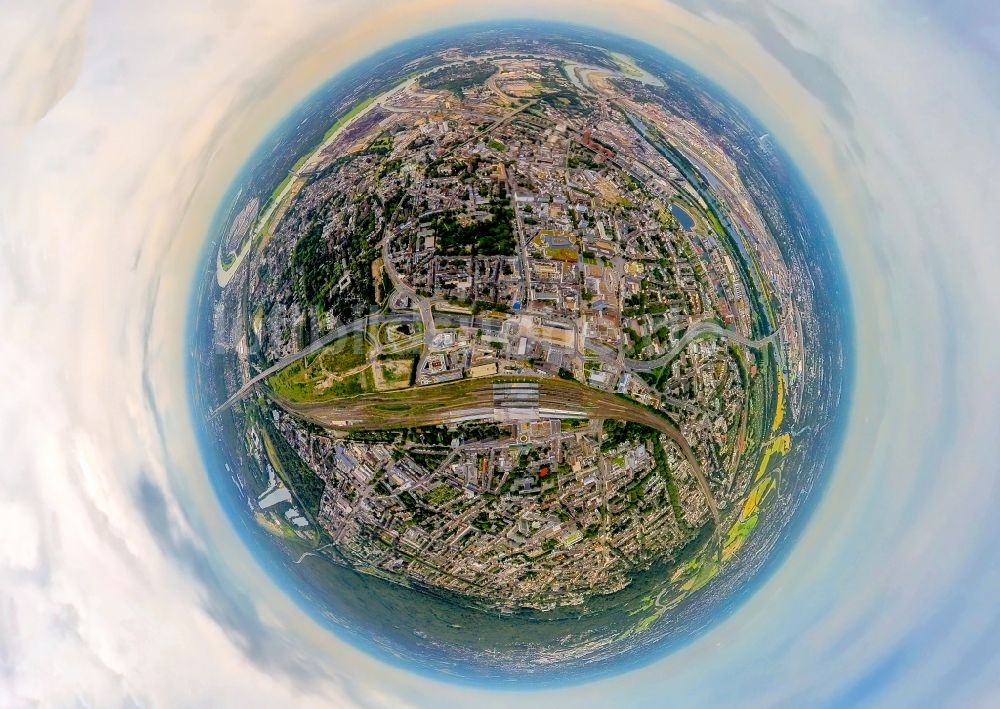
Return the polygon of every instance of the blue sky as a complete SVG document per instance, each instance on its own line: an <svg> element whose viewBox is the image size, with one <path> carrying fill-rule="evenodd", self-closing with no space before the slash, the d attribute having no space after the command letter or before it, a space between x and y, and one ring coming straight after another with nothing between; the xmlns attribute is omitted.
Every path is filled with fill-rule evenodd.
<svg viewBox="0 0 1000 709"><path fill-rule="evenodd" d="M1000 153L998 10L986 0L952 3L825 0L812 3L628 0L473 3L460 0L357 2L178 2L166 4L13 0L0 12L0 317L0 368L11 375L0 403L0 704L236 704L501 706L512 696L443 684L379 663L339 641L306 617L257 566L218 509L197 453L184 400L182 331L192 274L211 213L246 154L293 103L334 72L380 46L457 21L527 16L587 23L657 44L719 82L763 120L801 168L833 224L856 306L857 388L841 462L800 541L772 577L735 615L686 648L633 673L564 690L516 695L520 705L983 706L1000 704L1000 561L996 548L999 465L996 458L1000 295L996 158Z"/></svg>

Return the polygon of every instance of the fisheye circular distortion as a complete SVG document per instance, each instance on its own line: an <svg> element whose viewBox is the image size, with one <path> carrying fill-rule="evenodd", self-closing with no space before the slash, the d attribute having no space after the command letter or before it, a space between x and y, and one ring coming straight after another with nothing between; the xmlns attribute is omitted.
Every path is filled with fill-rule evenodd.
<svg viewBox="0 0 1000 709"><path fill-rule="evenodd" d="M846 293L824 218L787 157L766 130L720 89L663 53L625 39L573 27L509 25L440 33L404 43L348 69L295 109L248 161L219 211L192 305L192 402L216 490L257 556L304 606L358 646L395 662L460 678L554 682L620 671L681 643L731 611L793 539L840 445L850 356Z"/></svg>

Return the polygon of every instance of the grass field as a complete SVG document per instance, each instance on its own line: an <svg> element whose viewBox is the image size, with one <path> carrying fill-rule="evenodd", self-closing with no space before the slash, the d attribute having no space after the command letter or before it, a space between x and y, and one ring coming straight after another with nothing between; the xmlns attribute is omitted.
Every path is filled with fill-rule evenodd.
<svg viewBox="0 0 1000 709"><path fill-rule="evenodd" d="M445 503L457 497L459 493L452 487L446 484L440 484L429 491L425 498L426 503L433 506L437 506Z"/></svg>
<svg viewBox="0 0 1000 709"><path fill-rule="evenodd" d="M330 399L355 396L372 391L374 386L368 363L368 347L363 335L355 334L335 341L315 355L297 361L268 379L268 385L277 396L290 402L301 403L324 401Z"/></svg>
<svg viewBox="0 0 1000 709"><path fill-rule="evenodd" d="M578 259L578 253L575 248L559 247L552 247L545 250L546 256L551 259L567 262L576 262Z"/></svg>
<svg viewBox="0 0 1000 709"><path fill-rule="evenodd" d="M771 427L771 432L776 432L782 423L784 415L784 377L780 370L777 374L777 393L775 415Z"/></svg>
<svg viewBox="0 0 1000 709"><path fill-rule="evenodd" d="M390 360L382 363L383 373L385 379L387 383L394 384L400 382L409 382L414 363L414 359L399 359L397 360Z"/></svg>
<svg viewBox="0 0 1000 709"><path fill-rule="evenodd" d="M358 104L336 122L325 132L322 142L326 142L338 130L372 104L377 97L372 96Z"/></svg>

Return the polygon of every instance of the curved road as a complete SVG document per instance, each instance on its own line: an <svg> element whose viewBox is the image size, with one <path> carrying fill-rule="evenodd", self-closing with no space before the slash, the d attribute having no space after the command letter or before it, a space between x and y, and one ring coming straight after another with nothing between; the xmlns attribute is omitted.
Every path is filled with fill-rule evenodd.
<svg viewBox="0 0 1000 709"><path fill-rule="evenodd" d="M295 362L320 350L336 340L354 332L363 331L370 325L391 322L414 322L420 319L418 314L410 312L402 312L391 314L375 314L358 320L335 329L326 335L316 340L300 351L286 356L248 381L228 399L212 411L212 417L233 405L251 392L255 386Z"/></svg>
<svg viewBox="0 0 1000 709"><path fill-rule="evenodd" d="M480 379L459 381L392 392L381 392L319 402L297 404L272 396L273 400L287 410L302 416L326 428L346 430L361 428L368 430L436 424L472 415L482 420L492 420L494 409L493 383L497 381L537 381L539 385L538 406L542 408L565 409L568 405L581 409L594 419L618 419L643 424L666 435L675 442L687 462L717 527L721 521L721 516L707 479L692 449L680 429L664 416L627 399L573 381L551 378L541 379L534 377L490 377Z"/></svg>
<svg viewBox="0 0 1000 709"><path fill-rule="evenodd" d="M775 329L772 333L762 338L751 340L734 331L725 328L712 321L700 321L689 328L679 342L667 353L653 360L647 360L625 359L625 363L632 371L652 371L667 364L680 355L690 342L700 336L707 334L713 334L754 349L760 349L775 339L779 334L780 329Z"/></svg>
<svg viewBox="0 0 1000 709"><path fill-rule="evenodd" d="M286 356L248 381L228 399L211 411L213 416L228 408L249 394L255 386L295 362L320 350L338 339L355 332L364 331L369 325L387 323L404 323L422 321L422 315L411 311L400 311L386 314L374 314L342 326L316 340L300 351ZM446 323L468 327L498 330L501 322L493 318L469 316L449 313L439 313L436 320Z"/></svg>
<svg viewBox="0 0 1000 709"><path fill-rule="evenodd" d="M417 372L422 371L427 357L430 352L436 329L432 310L431 299L420 295L401 277L395 267L390 254L390 225L386 225L386 235L383 239L381 247L384 272L388 274L395 293L387 294L386 298L389 302L400 294L405 295L417 305L424 332L424 343L420 359L417 368Z"/></svg>

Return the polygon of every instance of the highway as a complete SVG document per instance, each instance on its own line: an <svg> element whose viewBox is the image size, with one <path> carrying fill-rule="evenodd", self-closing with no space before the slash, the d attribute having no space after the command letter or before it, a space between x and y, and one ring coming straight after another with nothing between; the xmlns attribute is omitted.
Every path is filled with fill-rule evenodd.
<svg viewBox="0 0 1000 709"><path fill-rule="evenodd" d="M228 408L249 394L255 386L300 359L317 352L336 340L356 332L363 332L369 325L384 323L397 323L413 322L419 319L417 313L407 312L389 314L374 314L337 328L326 335L316 340L302 350L284 357L246 382L240 389L212 411L212 417Z"/></svg>
<svg viewBox="0 0 1000 709"><path fill-rule="evenodd" d="M366 330L369 325L388 323L404 323L422 321L424 313L417 313L410 311L399 311L394 313L374 314L339 327L315 341L300 351L286 356L248 381L228 399L212 411L212 417L228 408L249 394L255 386L298 360L315 353L338 339L350 334ZM460 314L438 313L437 320L448 324L466 327L480 328L484 330L494 332L499 330L501 322L493 318L469 316ZM430 345L425 336L425 344Z"/></svg>
<svg viewBox="0 0 1000 709"><path fill-rule="evenodd" d="M779 333L778 329L763 338L751 340L736 332L723 327L712 321L701 321L691 326L673 348L662 356L652 360L624 359L625 364L630 370L643 372L652 371L667 364L677 357L694 339L707 334L713 334L718 336L754 349L762 348L775 339Z"/></svg>
<svg viewBox="0 0 1000 709"><path fill-rule="evenodd" d="M644 424L666 435L678 445L705 499L716 526L721 523L721 516L707 479L688 442L680 430L665 417L640 405L613 394L592 388L574 381L554 379L541 381L541 406L549 402L555 405L573 404L584 409L592 419L617 419Z"/></svg>
<svg viewBox="0 0 1000 709"><path fill-rule="evenodd" d="M534 99L515 109L501 117L492 123L476 132L473 136L462 142L449 148L445 155L449 156L468 145L484 137L497 128L507 124L520 114L532 106L538 103L538 99Z"/></svg>
<svg viewBox="0 0 1000 709"><path fill-rule="evenodd" d="M424 332L424 343L416 372L422 372L427 357L431 350L432 342L436 333L435 324L432 309L431 299L419 295L398 273L391 258L390 249L390 241L392 232L391 223L386 226L386 235L382 241L382 253L383 267L389 277L394 289L394 293L386 297L396 297L403 294L417 304Z"/></svg>

